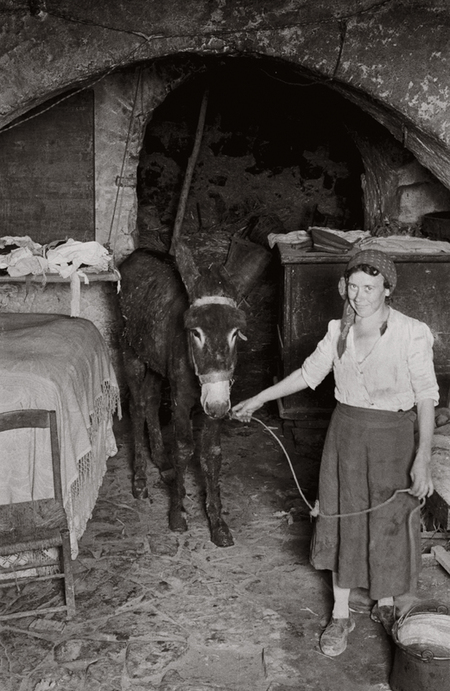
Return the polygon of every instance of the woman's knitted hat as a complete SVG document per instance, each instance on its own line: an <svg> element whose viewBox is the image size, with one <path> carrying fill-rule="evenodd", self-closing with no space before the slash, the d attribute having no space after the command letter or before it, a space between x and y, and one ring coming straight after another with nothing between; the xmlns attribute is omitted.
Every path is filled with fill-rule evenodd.
<svg viewBox="0 0 450 691"><path fill-rule="evenodd" d="M364 264L374 267L380 272L389 283L391 294L394 290L397 283L397 274L394 262L392 260L389 255L382 251L368 249L370 250L362 250L353 256L348 263L346 269L347 271L352 268L359 265Z"/></svg>

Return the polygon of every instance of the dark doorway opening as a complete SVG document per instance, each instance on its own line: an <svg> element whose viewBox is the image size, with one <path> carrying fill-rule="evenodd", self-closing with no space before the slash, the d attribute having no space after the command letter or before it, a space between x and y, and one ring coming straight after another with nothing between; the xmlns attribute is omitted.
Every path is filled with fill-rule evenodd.
<svg viewBox="0 0 450 691"><path fill-rule="evenodd" d="M231 229L251 214L266 211L278 214L287 231L304 229L313 224L340 229L361 229L364 221L361 179L363 168L360 155L345 127L345 109L351 105L326 86L306 80L290 67L264 59L248 58L226 58L206 63L203 71L187 77L184 83L172 92L155 111L146 131L138 170L139 230L141 244L153 243L155 235L165 243L173 226L182 179L191 152L203 91L209 89L207 116L202 146L192 184L183 231L187 235L195 235L200 242Z"/></svg>

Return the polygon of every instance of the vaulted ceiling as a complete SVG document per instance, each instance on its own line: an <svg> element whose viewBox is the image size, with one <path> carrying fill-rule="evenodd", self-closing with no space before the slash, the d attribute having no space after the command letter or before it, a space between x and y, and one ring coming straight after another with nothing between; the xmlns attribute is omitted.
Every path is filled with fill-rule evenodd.
<svg viewBox="0 0 450 691"><path fill-rule="evenodd" d="M325 83L378 120L450 189L450 150L449 83L450 44L448 40L450 8L446 0L383 0L268 0L94 0L0 0L0 123L2 127L50 97L81 85L94 83L117 69L173 55L185 54L269 57L291 65L304 77Z"/></svg>

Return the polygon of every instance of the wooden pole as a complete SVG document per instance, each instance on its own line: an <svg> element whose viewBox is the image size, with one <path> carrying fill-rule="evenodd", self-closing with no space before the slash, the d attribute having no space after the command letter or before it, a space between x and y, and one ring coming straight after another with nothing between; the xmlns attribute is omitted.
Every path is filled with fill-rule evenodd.
<svg viewBox="0 0 450 691"><path fill-rule="evenodd" d="M176 216L174 226L170 249L170 254L175 255L175 251L179 240L191 183L193 174L200 149L204 128L208 98L208 89L206 89L203 96L199 116L193 149L190 157L188 163L180 197Z"/></svg>

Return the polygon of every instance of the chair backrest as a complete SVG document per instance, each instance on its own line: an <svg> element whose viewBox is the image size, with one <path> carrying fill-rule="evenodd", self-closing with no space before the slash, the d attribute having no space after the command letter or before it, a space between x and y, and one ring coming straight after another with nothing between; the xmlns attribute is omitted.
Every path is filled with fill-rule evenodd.
<svg viewBox="0 0 450 691"><path fill-rule="evenodd" d="M66 610L68 619L73 617L76 611L74 581L71 560L70 536L63 504L60 461L60 452L57 431L57 423L56 412L42 409L22 409L0 413L0 432L24 428L48 428L50 433L54 491L54 498L8 505L4 508L19 507L19 512L24 512L24 506L29 503L45 505L45 509L51 508L51 514L45 514L46 526L38 526L35 521L36 515L43 516L38 510L33 516L33 524L30 532L30 526L26 525L27 534L19 534L19 528L15 525L13 530L8 529L8 537L0 537L0 554L8 555L32 551L46 549L50 547L62 547L62 564L58 558L33 563L34 556L31 557L31 562L19 566L15 563L11 566L3 569L3 575L7 574L17 583L16 571L25 573L27 569L37 568L38 580L60 578L64 579L65 605L36 609L0 615L0 620L23 617L38 614L44 614ZM39 568L48 567L59 566L59 571L40 576ZM3 579L0 583L0 588L9 587L11 579ZM35 576L24 575L22 582L35 580Z"/></svg>
<svg viewBox="0 0 450 691"><path fill-rule="evenodd" d="M0 432L16 429L27 428L49 428L50 432L50 436L55 499L62 502L62 490L61 477L60 454L57 430L56 412L54 410L32 409L21 409L19 410L0 413Z"/></svg>

